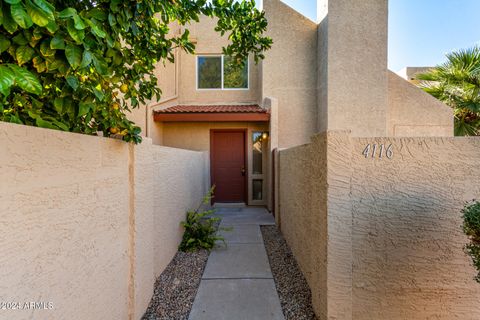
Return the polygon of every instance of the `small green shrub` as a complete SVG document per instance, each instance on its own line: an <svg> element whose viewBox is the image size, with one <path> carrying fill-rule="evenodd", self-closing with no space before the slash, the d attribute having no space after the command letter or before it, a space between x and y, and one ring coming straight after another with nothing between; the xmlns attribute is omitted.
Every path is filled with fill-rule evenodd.
<svg viewBox="0 0 480 320"><path fill-rule="evenodd" d="M464 222L463 225L463 229L465 233L469 238L470 242L465 247L465 252L471 256L474 266L478 270L478 274L476 275L475 280L480 283L480 202L474 201L475 202L467 203L462 210Z"/></svg>
<svg viewBox="0 0 480 320"><path fill-rule="evenodd" d="M201 210L204 206L209 204L213 195L214 187L212 187L196 210L187 212L187 217L185 221L181 222L181 224L185 229L182 241L179 247L179 250L185 252L190 252L202 249L210 250L214 248L217 241L221 241L225 242L223 237L217 235L218 224L222 218L210 216L216 211L214 210Z"/></svg>

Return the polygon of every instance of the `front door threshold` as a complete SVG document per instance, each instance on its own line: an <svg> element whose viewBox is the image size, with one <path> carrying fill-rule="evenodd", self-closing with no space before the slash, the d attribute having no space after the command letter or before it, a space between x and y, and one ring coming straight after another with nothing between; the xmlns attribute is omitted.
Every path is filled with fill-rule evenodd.
<svg viewBox="0 0 480 320"><path fill-rule="evenodd" d="M227 203L215 202L213 206L215 208L242 208L246 207L246 204L244 202L234 203Z"/></svg>

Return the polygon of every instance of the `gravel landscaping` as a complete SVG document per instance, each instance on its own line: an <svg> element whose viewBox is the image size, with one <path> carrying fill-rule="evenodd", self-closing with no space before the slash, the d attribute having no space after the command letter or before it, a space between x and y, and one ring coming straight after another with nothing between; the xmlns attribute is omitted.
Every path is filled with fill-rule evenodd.
<svg viewBox="0 0 480 320"><path fill-rule="evenodd" d="M297 263L291 251L282 235L278 230L276 226L261 226L262 235L276 286L279 296L284 315L286 320L312 320L317 319L313 311L311 300L311 293L305 278L301 272Z"/></svg>
<svg viewBox="0 0 480 320"><path fill-rule="evenodd" d="M174 320L187 319L191 310L196 293L199 286L204 269L206 265L209 253L205 250L189 253L178 252L170 263L157 280L155 284L154 293L149 306L142 320Z"/></svg>

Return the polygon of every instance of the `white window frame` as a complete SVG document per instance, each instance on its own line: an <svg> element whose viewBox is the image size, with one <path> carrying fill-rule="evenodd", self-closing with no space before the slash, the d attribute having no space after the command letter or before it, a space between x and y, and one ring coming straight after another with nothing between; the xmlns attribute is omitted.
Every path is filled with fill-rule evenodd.
<svg viewBox="0 0 480 320"><path fill-rule="evenodd" d="M247 61L247 87L245 88L224 88L224 59L225 55L215 54L199 54L197 55L196 56L196 90L201 91L212 91L216 90L229 91L245 91L249 90L250 80L250 65L249 67L250 62L248 58ZM221 88L199 88L198 79L199 81L199 73L198 62L200 57L220 57L221 59Z"/></svg>

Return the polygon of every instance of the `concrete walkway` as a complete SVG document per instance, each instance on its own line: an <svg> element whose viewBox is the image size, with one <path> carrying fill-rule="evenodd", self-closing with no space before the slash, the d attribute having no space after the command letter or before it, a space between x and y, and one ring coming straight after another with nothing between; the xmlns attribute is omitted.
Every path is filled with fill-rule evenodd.
<svg viewBox="0 0 480 320"><path fill-rule="evenodd" d="M213 250L210 255L188 320L219 320L223 319L230 320L283 320L284 318L268 260L259 225L275 224L272 215L262 208L245 208L218 208L217 214L222 217L221 227L233 227L232 231L221 232L227 243L227 248L223 247Z"/></svg>

